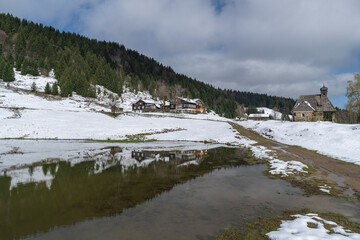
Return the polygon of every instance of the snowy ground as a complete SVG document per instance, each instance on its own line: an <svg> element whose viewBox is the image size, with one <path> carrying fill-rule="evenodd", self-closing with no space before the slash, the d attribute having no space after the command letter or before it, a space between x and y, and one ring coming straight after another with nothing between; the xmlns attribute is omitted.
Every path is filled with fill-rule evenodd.
<svg viewBox="0 0 360 240"><path fill-rule="evenodd" d="M274 156L270 157L271 152L263 146L254 146L255 142L238 134L227 122L231 120L219 116L213 112L206 114L165 113L126 113L114 118L100 112L109 112L112 99L119 97L102 86L97 86L97 99L85 98L74 94L73 97L53 99L35 95L24 90L30 90L33 82L42 90L47 82L52 83L56 81L52 73L47 77L22 76L17 71L15 75L16 81L10 84L12 88L8 89L5 83L0 81L0 138L61 139L108 139L115 140L126 139L130 135L147 134L144 138L168 141L207 141L217 143L228 143L251 148L257 158L265 157L272 161L272 173L286 175L290 171L295 171L297 165L298 169L306 169L298 163L290 164L281 161ZM314 123L298 123L275 121L242 121L237 123L245 127L253 129L261 134L287 144L298 145L343 160L360 164L360 149L359 145L360 139L360 125L343 125L324 122ZM130 111L132 103L136 102L139 98L155 101L159 99L152 99L151 95L145 92L134 93L125 88L125 93L117 100L120 107Z"/></svg>
<svg viewBox="0 0 360 240"><path fill-rule="evenodd" d="M316 214L310 213L305 215L292 215L296 218L293 220L283 221L279 229L266 234L270 239L277 240L293 240L302 239L321 240L325 239L334 240L360 240L360 234L354 233L349 230L347 230L332 221L328 221L320 217ZM315 227L308 227L310 223ZM327 227L331 229L325 228L325 224L331 227Z"/></svg>
<svg viewBox="0 0 360 240"><path fill-rule="evenodd" d="M42 76L34 77L29 75L23 76L16 72L15 76L16 80L10 84L10 89L5 83L0 81L0 138L47 139L77 139L118 140L125 139L132 135L147 134L144 138L171 141L206 141L216 143L228 143L252 148L258 158L267 155L267 149L257 146L252 146L255 142L241 136L227 123L228 119L219 116L212 112L208 114L190 114L156 113L147 114L143 113L126 113L114 118L100 112L109 112L109 101L119 96L100 86L97 86L97 98L95 99L81 97L75 94L69 98L55 98L47 96L38 96L28 91L34 81L41 90L47 82L53 83L57 80L53 76L47 77ZM148 93L140 92L134 93L125 88L125 93L117 100L126 111L130 109L132 104L140 98L155 101Z"/></svg>
<svg viewBox="0 0 360 240"><path fill-rule="evenodd" d="M42 90L47 82L55 82L54 77L43 77L23 76L16 72L16 81L9 84L14 88L7 89L5 83L0 82L0 138L30 138L87 139L125 139L127 135L133 135L147 133L160 133L166 131L178 130L178 131L166 134L158 134L151 136L152 139L165 140L209 141L225 143L233 142L238 143L239 139L235 138L236 134L228 123L224 122L206 121L210 118L214 120L225 120L213 114L198 115L184 114L164 114L152 115L128 113L122 114L116 118L100 113L101 111L110 112L109 103L113 97L117 98L117 95L100 86L97 86L97 99L84 98L78 95L68 98L64 98L57 100L44 98L21 90L29 90L33 82ZM139 92L135 94L126 90L119 100L120 107L130 111L131 105L140 98L149 100L151 96L147 93Z"/></svg>
<svg viewBox="0 0 360 240"><path fill-rule="evenodd" d="M253 130L268 138L270 138L282 143L300 146L307 149L314 150L322 154L341 160L354 163L360 165L360 124L339 124L328 122L292 122L270 121L254 121L250 120L248 121L236 122L245 127Z"/></svg>

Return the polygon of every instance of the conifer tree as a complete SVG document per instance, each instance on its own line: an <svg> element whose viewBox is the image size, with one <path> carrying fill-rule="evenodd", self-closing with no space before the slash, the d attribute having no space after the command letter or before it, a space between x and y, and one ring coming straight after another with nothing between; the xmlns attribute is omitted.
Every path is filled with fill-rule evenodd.
<svg viewBox="0 0 360 240"><path fill-rule="evenodd" d="M11 82L15 80L13 68L10 64L6 64L4 71L3 78L4 81L7 82Z"/></svg>
<svg viewBox="0 0 360 240"><path fill-rule="evenodd" d="M34 81L31 86L31 92L36 92L37 88L36 84Z"/></svg>
<svg viewBox="0 0 360 240"><path fill-rule="evenodd" d="M3 77L6 64L5 60L1 55L0 58L0 79L4 78Z"/></svg>
<svg viewBox="0 0 360 240"><path fill-rule="evenodd" d="M23 56L21 56L17 55L15 61L15 65L16 71L21 71L22 64L24 59Z"/></svg>
<svg viewBox="0 0 360 240"><path fill-rule="evenodd" d="M45 87L45 90L44 90L46 94L50 94L51 92L50 84L48 82Z"/></svg>
<svg viewBox="0 0 360 240"><path fill-rule="evenodd" d="M58 95L59 94L58 90L58 86L56 82L52 85L52 87L51 94L54 95Z"/></svg>

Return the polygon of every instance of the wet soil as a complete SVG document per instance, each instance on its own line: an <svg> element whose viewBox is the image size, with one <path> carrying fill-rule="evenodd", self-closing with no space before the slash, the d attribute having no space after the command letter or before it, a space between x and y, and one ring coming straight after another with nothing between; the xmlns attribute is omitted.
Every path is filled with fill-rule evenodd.
<svg viewBox="0 0 360 240"><path fill-rule="evenodd" d="M286 161L291 161L293 160L301 162L308 165L317 171L307 176L299 176L295 179L291 179L295 185L306 187L315 187L326 184L332 186L333 188L332 194L340 197L350 197L360 199L360 166L355 164L342 161L318 154L314 151L309 150L296 146L286 145L264 137L253 131L245 128L236 124L230 123L240 134L258 142L258 145L261 145L275 151L277 158ZM319 188L312 188L314 191Z"/></svg>

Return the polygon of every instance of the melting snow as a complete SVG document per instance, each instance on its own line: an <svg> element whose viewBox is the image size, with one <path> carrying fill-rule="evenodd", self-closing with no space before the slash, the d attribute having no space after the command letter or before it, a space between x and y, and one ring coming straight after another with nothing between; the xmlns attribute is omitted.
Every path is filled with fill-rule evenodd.
<svg viewBox="0 0 360 240"><path fill-rule="evenodd" d="M286 162L281 160L275 159L276 160L271 160L269 161L271 170L269 172L272 174L277 175L288 176L289 174L293 174L297 172L307 173L307 171L305 169L309 168L306 165L300 162L296 161L288 161Z"/></svg>
<svg viewBox="0 0 360 240"><path fill-rule="evenodd" d="M277 231L273 231L266 234L270 239L277 240L298 240L302 239L321 240L325 239L334 240L360 240L360 234L353 233L349 230L345 230L343 227L338 225L334 222L325 220L321 218L316 214L309 213L305 215L292 215L296 218L294 220L282 221L280 227ZM330 230L326 229L323 224L331 225ZM308 223L314 224L317 227L313 228L308 226Z"/></svg>
<svg viewBox="0 0 360 240"><path fill-rule="evenodd" d="M305 103L306 104L313 110L315 111L315 107L314 109L308 101L304 101Z"/></svg>
<svg viewBox="0 0 360 240"><path fill-rule="evenodd" d="M291 145L297 145L312 150L318 151L319 153L345 161L354 163L360 165L360 124L340 124L328 122L292 122L270 121L242 121L237 123L247 128L249 128L259 133L264 136L279 142Z"/></svg>
<svg viewBox="0 0 360 240"><path fill-rule="evenodd" d="M319 186L319 190L325 192L325 193L329 193L330 195L330 192L331 186L325 185L321 186Z"/></svg>

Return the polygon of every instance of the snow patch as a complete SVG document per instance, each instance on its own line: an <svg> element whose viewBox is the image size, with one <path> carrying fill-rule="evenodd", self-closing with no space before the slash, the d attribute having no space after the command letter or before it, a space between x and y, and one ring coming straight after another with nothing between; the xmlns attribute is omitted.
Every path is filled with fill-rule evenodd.
<svg viewBox="0 0 360 240"><path fill-rule="evenodd" d="M19 89L30 90L33 83L37 84L36 85L36 91L39 92L45 92L45 87L48 82L51 85L58 81L55 79L55 75L53 70L51 70L48 77L43 75L39 76L33 76L28 74L26 75L22 75L18 70L17 72L14 68L14 73L15 81L10 83L11 86Z"/></svg>
<svg viewBox="0 0 360 240"><path fill-rule="evenodd" d="M286 161L286 162L281 160L275 159L276 160L271 160L269 161L271 170L268 172L271 174L277 175L288 176L291 174L302 172L300 173L309 173L305 169L309 168L304 164L298 161Z"/></svg>
<svg viewBox="0 0 360 240"><path fill-rule="evenodd" d="M324 192L330 194L331 186L325 185L321 186L319 186L319 190Z"/></svg>
<svg viewBox="0 0 360 240"><path fill-rule="evenodd" d="M304 103L308 105L313 111L316 111L315 108L314 109L308 101L304 101Z"/></svg>
<svg viewBox="0 0 360 240"><path fill-rule="evenodd" d="M277 240L291 240L304 239L321 240L325 239L334 240L360 240L360 234L353 233L349 230L345 230L343 227L338 225L334 222L325 220L326 219L321 218L316 214L309 213L305 215L292 215L296 219L287 221L282 221L280 227L277 231L273 231L266 234L270 239ZM330 230L326 229L323 224L331 225ZM309 227L308 224L309 223L315 226L315 228Z"/></svg>

